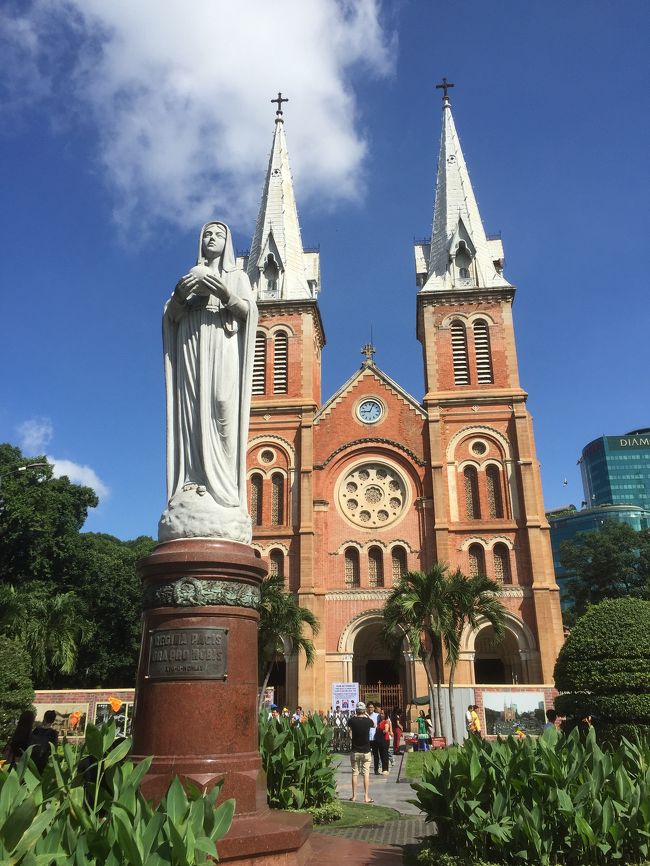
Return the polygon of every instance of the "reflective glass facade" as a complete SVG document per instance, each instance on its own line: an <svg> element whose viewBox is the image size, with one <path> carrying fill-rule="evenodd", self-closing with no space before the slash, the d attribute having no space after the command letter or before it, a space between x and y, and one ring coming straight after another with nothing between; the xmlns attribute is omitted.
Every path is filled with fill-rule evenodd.
<svg viewBox="0 0 650 866"><path fill-rule="evenodd" d="M564 541L573 540L578 533L600 530L606 521L615 521L628 524L637 531L650 528L650 510L628 505L621 506L607 506L562 513L557 516L550 512L547 516L549 521L553 559L557 583L560 589L561 601L563 607L566 599L566 583L568 579L567 574L560 564L560 546Z"/></svg>
<svg viewBox="0 0 650 866"><path fill-rule="evenodd" d="M634 505L650 510L650 427L620 436L607 436L594 440L585 447L580 460L586 507L602 505Z"/></svg>

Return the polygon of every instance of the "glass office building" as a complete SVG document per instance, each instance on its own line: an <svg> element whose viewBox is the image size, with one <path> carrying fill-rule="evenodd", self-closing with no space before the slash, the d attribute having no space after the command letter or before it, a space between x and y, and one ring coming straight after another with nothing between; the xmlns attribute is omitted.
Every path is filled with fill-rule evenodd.
<svg viewBox="0 0 650 866"><path fill-rule="evenodd" d="M586 508L579 511L573 507L548 512L547 517L549 521L552 550L556 578L560 591L562 606L566 604L566 584L569 578L560 563L560 545L565 541L574 540L578 533L591 532L600 530L606 521L615 521L627 524L637 531L650 528L650 510L631 505L610 505L593 508Z"/></svg>
<svg viewBox="0 0 650 866"><path fill-rule="evenodd" d="M581 468L586 508L602 505L635 505L645 509L650 509L650 428L644 428L619 436L604 436L589 443L583 450L579 463Z"/></svg>

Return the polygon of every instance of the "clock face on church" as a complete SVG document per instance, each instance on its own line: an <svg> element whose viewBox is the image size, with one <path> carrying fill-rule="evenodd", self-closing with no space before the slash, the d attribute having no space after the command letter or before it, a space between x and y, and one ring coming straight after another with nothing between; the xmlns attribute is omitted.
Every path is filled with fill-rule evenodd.
<svg viewBox="0 0 650 866"><path fill-rule="evenodd" d="M357 415L362 422L369 424L378 422L383 414L384 410L383 406L377 399L365 399L357 406Z"/></svg>

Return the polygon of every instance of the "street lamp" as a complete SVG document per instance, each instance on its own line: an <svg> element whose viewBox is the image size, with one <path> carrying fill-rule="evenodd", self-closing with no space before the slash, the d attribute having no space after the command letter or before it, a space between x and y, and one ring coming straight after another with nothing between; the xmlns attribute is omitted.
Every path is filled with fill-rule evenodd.
<svg viewBox="0 0 650 866"><path fill-rule="evenodd" d="M16 467L0 473L0 488L2 484L2 478L9 475L14 474L25 471L32 468L47 467L49 464L46 462L36 462L32 463L29 463L22 466Z"/></svg>

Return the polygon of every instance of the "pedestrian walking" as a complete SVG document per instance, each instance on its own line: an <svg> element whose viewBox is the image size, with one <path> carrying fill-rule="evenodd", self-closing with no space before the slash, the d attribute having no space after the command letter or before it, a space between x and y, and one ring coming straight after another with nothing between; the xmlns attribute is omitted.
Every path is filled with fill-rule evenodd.
<svg viewBox="0 0 650 866"><path fill-rule="evenodd" d="M352 774L352 795L350 799L353 803L356 799L358 775L362 774L364 793L364 802L369 803L373 802L369 794L369 782L371 755L370 735L375 726L367 711L366 705L362 702L357 702L355 710L355 715L350 717L347 722L352 738L351 760Z"/></svg>
<svg viewBox="0 0 650 866"><path fill-rule="evenodd" d="M393 751L394 755L399 754L403 732L403 727L400 714L396 712L394 717L393 730Z"/></svg>
<svg viewBox="0 0 650 866"><path fill-rule="evenodd" d="M35 717L35 713L30 710L26 710L21 713L14 731L8 742L3 754L4 759L10 769L15 768L16 764L28 747Z"/></svg>

